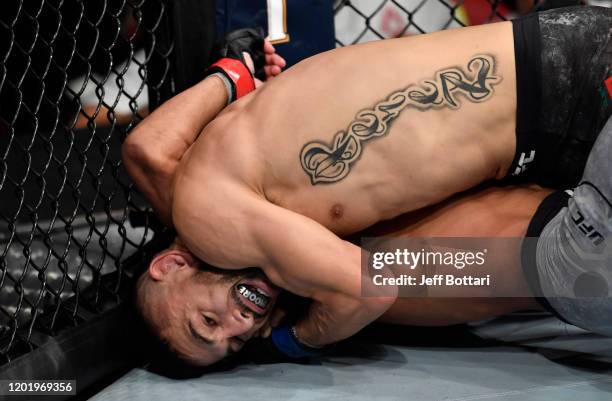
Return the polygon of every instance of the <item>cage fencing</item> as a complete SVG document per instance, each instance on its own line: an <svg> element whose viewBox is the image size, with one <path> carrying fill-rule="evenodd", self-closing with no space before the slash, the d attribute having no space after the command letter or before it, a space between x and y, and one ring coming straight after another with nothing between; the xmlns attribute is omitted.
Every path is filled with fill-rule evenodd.
<svg viewBox="0 0 612 401"><path fill-rule="evenodd" d="M149 95L155 100L161 98L169 82L173 44L159 35L167 16L167 3L162 0L117 1L109 0L19 0L4 3L0 26L0 210L0 364L36 348L60 330L77 325L100 311L101 306L114 299L122 277L120 263L152 237L149 227L134 228L129 221L129 210L143 210L146 204L134 189L121 165L120 146L128 131L146 115ZM101 277L116 271L113 281L102 282Z"/></svg>

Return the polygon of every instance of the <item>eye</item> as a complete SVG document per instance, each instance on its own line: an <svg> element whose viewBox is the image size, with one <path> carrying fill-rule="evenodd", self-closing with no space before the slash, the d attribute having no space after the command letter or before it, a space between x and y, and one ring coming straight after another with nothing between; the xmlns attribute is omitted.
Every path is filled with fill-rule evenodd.
<svg viewBox="0 0 612 401"><path fill-rule="evenodd" d="M212 327L217 326L217 321L205 315L203 315L203 318L206 325Z"/></svg>

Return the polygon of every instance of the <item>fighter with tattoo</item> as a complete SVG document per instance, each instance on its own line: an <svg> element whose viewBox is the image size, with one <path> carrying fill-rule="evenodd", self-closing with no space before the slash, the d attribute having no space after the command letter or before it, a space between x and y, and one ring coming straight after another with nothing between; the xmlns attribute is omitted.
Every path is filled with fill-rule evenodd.
<svg viewBox="0 0 612 401"><path fill-rule="evenodd" d="M211 69L206 79L165 103L134 129L123 146L124 165L162 220L177 231L180 242L196 257L212 267L236 271L235 280L209 281L192 267L200 265L185 253L173 248L155 258L138 284L138 298L144 315L158 335L192 363L209 364L240 348L244 341L256 334L269 318L278 286L313 301L307 314L291 325L276 329L271 336L278 349L296 357L350 336L386 312L395 301L393 293L378 297L361 297L361 248L341 238L377 223L440 201L487 180L522 179L563 188L577 185L592 145L612 109L605 83L610 74L611 56L610 24L612 10L584 7L536 14L517 20L340 48L306 59L253 92L255 85L242 55L230 52ZM265 56L255 57L255 68L262 67L261 59L281 65L268 44ZM253 41L243 47L254 55L262 42ZM199 290L187 292L185 282L197 280ZM257 265L266 276L243 269Z"/></svg>
<svg viewBox="0 0 612 401"><path fill-rule="evenodd" d="M422 87L412 87L392 94L385 100L368 109L359 112L347 131L337 133L332 141L332 147L320 142L313 141L304 146L301 153L302 168L310 176L312 184L337 182L347 176L351 164L361 156L363 142L386 135L392 122L397 118L402 110L410 106L425 110L431 107L448 107L456 109L461 106L455 98L459 94L464 94L468 100L476 102L486 101L493 93L492 86L502 79L492 74L495 61L491 56L482 55L473 57L467 65L467 71L474 72L472 80L461 68L451 68L438 72L435 80L424 80Z"/></svg>

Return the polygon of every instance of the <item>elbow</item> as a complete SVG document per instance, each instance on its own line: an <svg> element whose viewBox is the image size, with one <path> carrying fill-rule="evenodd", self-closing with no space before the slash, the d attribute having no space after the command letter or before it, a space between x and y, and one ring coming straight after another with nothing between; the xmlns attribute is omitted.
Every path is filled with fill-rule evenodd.
<svg viewBox="0 0 612 401"><path fill-rule="evenodd" d="M397 290L392 294L385 293L380 296L364 298L366 306L371 312L373 314L380 316L386 312L395 302L397 297Z"/></svg>
<svg viewBox="0 0 612 401"><path fill-rule="evenodd" d="M362 307L364 307L371 311L371 313L379 316L385 313L395 302L398 296L398 290L397 286L384 286L380 287L371 285L373 286L368 287L362 286L362 295L361 299L363 303Z"/></svg>
<svg viewBox="0 0 612 401"><path fill-rule="evenodd" d="M361 281L361 292L362 298L367 302L369 307L375 310L386 312L395 302L399 294L399 288L392 280L386 281L395 277L394 273L388 269L382 269L384 270L379 270L373 275L368 272L364 272Z"/></svg>
<svg viewBox="0 0 612 401"><path fill-rule="evenodd" d="M390 290L380 294L364 293L357 297L351 296L337 301L337 304L340 305L347 310L351 310L356 314L360 314L368 317L371 322L381 316L391 308L395 302L397 297L397 290Z"/></svg>
<svg viewBox="0 0 612 401"><path fill-rule="evenodd" d="M126 138L126 139L122 145L121 150L121 156L123 163L127 170L130 175L133 175L135 167L140 164L139 160L143 160L144 150L136 140L134 140L132 134Z"/></svg>
<svg viewBox="0 0 612 401"><path fill-rule="evenodd" d="M139 128L137 126L127 137L124 141L121 148L121 155L123 163L130 175L133 175L139 167L144 168L153 158L151 147L146 145L145 141L141 139Z"/></svg>
<svg viewBox="0 0 612 401"><path fill-rule="evenodd" d="M153 138L141 137L137 128L127 137L122 146L121 151L122 161L128 173L135 179L142 175L153 174L157 177L164 176L167 172L174 171L177 161L167 156Z"/></svg>

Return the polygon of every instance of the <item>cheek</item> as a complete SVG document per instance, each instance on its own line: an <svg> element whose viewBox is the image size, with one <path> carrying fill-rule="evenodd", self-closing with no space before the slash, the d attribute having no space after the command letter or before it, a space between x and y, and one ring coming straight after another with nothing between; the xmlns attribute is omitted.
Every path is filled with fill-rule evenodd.
<svg viewBox="0 0 612 401"><path fill-rule="evenodd" d="M186 308L192 310L207 311L221 313L226 310L228 303L228 296L227 287L219 285L209 285L199 282L195 282L187 285L183 290L181 295Z"/></svg>
<svg viewBox="0 0 612 401"><path fill-rule="evenodd" d="M231 298L230 292L232 285L228 283L220 283L208 288L209 300L208 300L212 307L213 307L225 310L231 303L232 299Z"/></svg>
<svg viewBox="0 0 612 401"><path fill-rule="evenodd" d="M176 285L169 298L167 307L168 311L168 317L171 318L174 324L180 324L189 316L196 306L194 302L195 300L194 295L191 290L190 286L184 284L182 285Z"/></svg>
<svg viewBox="0 0 612 401"><path fill-rule="evenodd" d="M207 286L203 283L194 278L192 278L183 282L178 289L179 294L178 296L183 299L183 302L192 303L199 303L203 299L207 298L208 291Z"/></svg>
<svg viewBox="0 0 612 401"><path fill-rule="evenodd" d="M168 301L159 312L158 325L161 329L160 334L163 339L172 343L173 343L177 333L181 330L184 323L184 318L180 311L184 310L175 302L173 298L168 298Z"/></svg>
<svg viewBox="0 0 612 401"><path fill-rule="evenodd" d="M179 318L181 313L185 308L184 301L181 297L175 296L169 298L166 307L166 314L170 322L176 324Z"/></svg>

